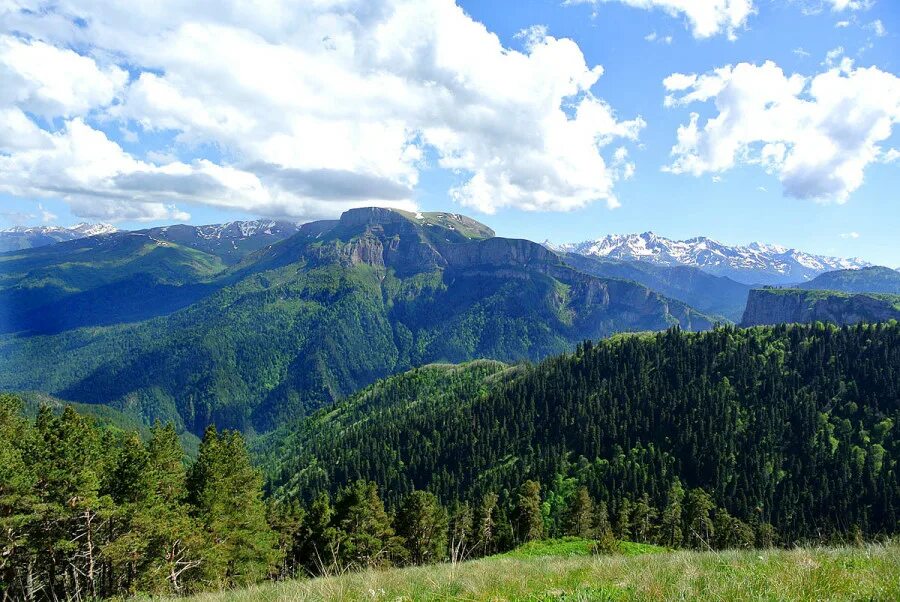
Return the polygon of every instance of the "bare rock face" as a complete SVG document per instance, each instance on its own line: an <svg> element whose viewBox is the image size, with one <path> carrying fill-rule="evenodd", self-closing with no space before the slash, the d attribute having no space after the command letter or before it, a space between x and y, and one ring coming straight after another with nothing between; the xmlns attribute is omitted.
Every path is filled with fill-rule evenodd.
<svg viewBox="0 0 900 602"><path fill-rule="evenodd" d="M846 294L824 291L810 291L795 289L760 289L751 291L741 325L746 326L812 322L819 321L842 325L863 322L881 322L900 318L900 297L885 295L857 294Z"/></svg>

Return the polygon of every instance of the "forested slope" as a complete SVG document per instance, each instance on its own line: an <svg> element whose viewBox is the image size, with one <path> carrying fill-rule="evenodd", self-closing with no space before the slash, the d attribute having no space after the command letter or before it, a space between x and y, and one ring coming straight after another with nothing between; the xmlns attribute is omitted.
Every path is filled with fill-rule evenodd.
<svg viewBox="0 0 900 602"><path fill-rule="evenodd" d="M608 505L611 516L644 495L652 508L662 509L675 480L689 488L703 488L715 503L748 523L770 522L786 541L860 530L866 534L896 532L900 497L898 482L900 399L900 325L895 323L838 328L820 325L744 329L725 327L700 334L674 330L652 335L623 336L579 347L576 353L508 370L495 364L423 368L379 383L299 424L280 442L270 442L264 453L272 490L279 496L309 498L361 477L378 481L390 503L413 489L431 489L444 501L475 499L490 491L505 496L528 477L549 484L565 476L587 486L592 496Z"/></svg>

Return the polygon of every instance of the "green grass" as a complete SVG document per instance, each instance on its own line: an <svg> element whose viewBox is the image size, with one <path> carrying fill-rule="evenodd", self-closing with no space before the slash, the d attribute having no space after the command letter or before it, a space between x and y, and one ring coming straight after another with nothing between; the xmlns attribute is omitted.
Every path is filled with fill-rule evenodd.
<svg viewBox="0 0 900 602"><path fill-rule="evenodd" d="M853 548L817 548L784 550L707 552L676 552L627 556L592 556L576 555L516 557L510 554L464 563L381 571L373 570L333 577L260 585L244 590L195 596L193 602L249 602L335 600L435 601L442 600L489 601L558 601L721 600L726 602L796 600L900 600L900 545ZM548 542L548 549L572 551L577 541Z"/></svg>
<svg viewBox="0 0 900 602"><path fill-rule="evenodd" d="M542 540L527 543L501 556L508 558L523 559L541 557L568 557L591 556L595 541L574 537L563 537L565 538ZM623 541L618 543L620 553L626 556L633 556L644 554L667 552L665 548L653 545Z"/></svg>

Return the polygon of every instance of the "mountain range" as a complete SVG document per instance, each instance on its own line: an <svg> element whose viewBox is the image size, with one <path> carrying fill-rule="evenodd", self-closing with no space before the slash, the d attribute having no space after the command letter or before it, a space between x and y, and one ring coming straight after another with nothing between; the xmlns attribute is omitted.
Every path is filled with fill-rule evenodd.
<svg viewBox="0 0 900 602"><path fill-rule="evenodd" d="M339 219L297 224L267 220L206 226L178 225L134 231L102 231L96 235L0 254L0 390L35 391L69 401L103 404L144 420L173 420L187 432L201 434L208 424L262 432L290 417L302 415L341 398L382 377L433 362L456 363L483 358L505 362L534 361L573 349L578 342L624 332L663 330L676 325L685 330L707 330L717 322L741 322L752 287L745 282L709 272L712 268L623 258L550 249L530 241L497 237L493 230L471 218L453 213L412 213L373 208L347 210ZM864 291L892 281L884 269L870 268L827 277ZM782 312L764 297L754 305L752 324L804 320L805 313ZM858 312L830 308L831 316L855 316ZM835 295L831 304L850 303Z"/></svg>
<svg viewBox="0 0 900 602"><path fill-rule="evenodd" d="M114 226L107 224L98 224L80 223L70 227L52 226L16 226L0 230L0 253L43 246L51 244L93 236L113 233L118 231Z"/></svg>
<svg viewBox="0 0 900 602"><path fill-rule="evenodd" d="M780 246L754 242L745 246L729 246L703 236L681 241L668 239L651 232L641 234L609 235L595 240L557 245L545 240L544 245L557 251L593 257L623 260L636 260L663 266L688 266L702 269L710 274L728 277L738 282L750 285L792 284L807 281L827 271L868 267L870 263L857 259L845 259L812 254Z"/></svg>
<svg viewBox="0 0 900 602"><path fill-rule="evenodd" d="M632 281L596 277L574 269L554 253L531 241L495 237L493 231L472 219L451 213L412 213L370 208L347 211L339 220L306 224L285 240L256 249L209 243L213 239L172 228L98 236L0 255L0 390L39 390L67 400L107 404L152 419L173 420L196 434L210 424L246 430L266 430L286 416L299 415L348 394L381 377L425 363L489 358L505 361L535 360L572 349L577 342L624 331L657 330L677 325L689 331L711 328L713 319L687 305Z"/></svg>

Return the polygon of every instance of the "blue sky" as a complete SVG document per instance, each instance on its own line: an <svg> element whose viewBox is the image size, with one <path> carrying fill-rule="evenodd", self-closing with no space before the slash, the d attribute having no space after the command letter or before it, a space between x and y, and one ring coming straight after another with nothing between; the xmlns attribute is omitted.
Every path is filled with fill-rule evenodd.
<svg viewBox="0 0 900 602"><path fill-rule="evenodd" d="M6 88L24 91L0 96L0 224L112 220L125 229L184 220L195 224L282 215L302 220L333 216L348 206L372 204L464 212L492 226L500 235L561 242L651 230L674 239L705 235L730 243L763 241L900 267L899 160L900 82L900 3L894 1L800 0L792 2L737 0L720 4L754 9L701 32L691 5L677 0L616 0L565 4L546 0L420 2L402 20L403 0L346 4L330 12L286 14L284 5L248 18L241 7L188 11L175 19L148 4L132 15L86 1L61 14L36 0L29 11L0 10L0 79ZM698 131L673 155L692 112L698 113ZM580 107L596 115L571 127ZM706 126L717 117L731 124L722 130ZM667 81L676 73L700 77ZM34 65L59 65L36 74ZM391 30L389 39L371 32ZM315 46L298 40L298 30Z"/></svg>

